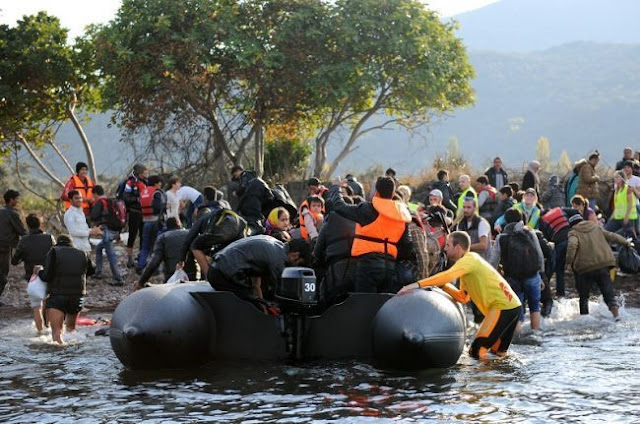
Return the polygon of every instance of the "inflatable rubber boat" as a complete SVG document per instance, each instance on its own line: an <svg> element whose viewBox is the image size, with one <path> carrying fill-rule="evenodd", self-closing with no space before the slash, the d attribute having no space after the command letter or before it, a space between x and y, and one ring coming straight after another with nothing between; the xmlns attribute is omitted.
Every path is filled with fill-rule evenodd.
<svg viewBox="0 0 640 424"><path fill-rule="evenodd" d="M304 268L286 268L276 295L281 311L280 315L267 315L252 303L241 299L231 292L214 291L207 281L158 285L135 292L123 300L113 314L109 334L112 347L117 357L126 367L134 369L189 367L213 360L255 360L278 361L290 359L352 359L373 360L385 367L417 369L449 367L457 362L464 348L466 323L462 308L441 290L417 290L400 295L356 293L349 295L345 301L318 312L316 284L312 270Z"/></svg>

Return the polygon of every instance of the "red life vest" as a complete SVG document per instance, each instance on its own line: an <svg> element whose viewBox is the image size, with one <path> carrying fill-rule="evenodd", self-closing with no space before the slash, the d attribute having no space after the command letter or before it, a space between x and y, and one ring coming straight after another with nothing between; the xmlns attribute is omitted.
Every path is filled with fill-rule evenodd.
<svg viewBox="0 0 640 424"><path fill-rule="evenodd" d="M411 216L407 208L404 204L389 199L385 199L375 196L372 201L373 207L378 213L378 217L371 223L364 226L356 223L355 236L351 252L351 257L356 257L371 253L382 253L397 258L397 244L405 232L406 224L411 221Z"/></svg>
<svg viewBox="0 0 640 424"><path fill-rule="evenodd" d="M479 194L484 191L488 192L490 200L493 202L495 202L497 191L494 187L490 185L487 185L483 187L483 189L477 194Z"/></svg>
<svg viewBox="0 0 640 424"><path fill-rule="evenodd" d="M549 225L553 230L554 235L558 233L561 230L569 225L567 217L563 210L559 207L555 207L550 210L542 217L542 221Z"/></svg>
<svg viewBox="0 0 640 424"><path fill-rule="evenodd" d="M153 199L154 195L157 190L156 186L146 186L140 190L140 201L143 218L147 218L151 217L155 215L153 209Z"/></svg>

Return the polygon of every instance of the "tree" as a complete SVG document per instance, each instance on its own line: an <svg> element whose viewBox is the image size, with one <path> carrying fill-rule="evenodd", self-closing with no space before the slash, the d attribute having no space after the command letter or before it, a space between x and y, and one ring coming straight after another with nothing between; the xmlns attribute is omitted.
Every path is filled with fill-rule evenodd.
<svg viewBox="0 0 640 424"><path fill-rule="evenodd" d="M541 165L541 171L549 171L550 163L550 144L548 138L544 137L540 137L537 142L536 159Z"/></svg>
<svg viewBox="0 0 640 424"><path fill-rule="evenodd" d="M182 160L181 172L198 172L213 168L224 174L225 162L240 164L251 142L255 148L254 164L260 174L264 155L265 131L269 126L289 122L309 108L308 103L313 100L314 86L308 82L309 73L316 65L310 44L315 46L323 40L313 31L317 23L323 21L328 6L317 0L244 1L222 0L190 0L183 2L168 0L125 0L114 21L94 32L100 66L107 79L108 107L116 108L115 121L126 130L127 136L148 138L149 152L160 151L164 157L180 154L171 147L189 145L189 160Z"/></svg>
<svg viewBox="0 0 640 424"><path fill-rule="evenodd" d="M567 172L573 169L573 165L568 155L566 150L563 150L560 157L558 164L558 168L565 172Z"/></svg>
<svg viewBox="0 0 640 424"><path fill-rule="evenodd" d="M469 104L474 100L469 80L474 76L463 43L454 35L455 25L451 23L442 23L434 12L429 11L422 2L415 0L341 0L336 3L334 31L329 34L327 59L317 72L326 83L324 109L320 111L320 129L314 141L315 147L314 174L330 177L344 158L354 149L357 141L366 133L395 125L411 130L428 123L433 117ZM337 156L327 168L327 148L340 128L346 128L347 135Z"/></svg>
<svg viewBox="0 0 640 424"><path fill-rule="evenodd" d="M65 184L43 161L37 151L47 143L73 174L74 170L54 140L55 131L64 121L71 120L84 146L92 175L96 180L97 174L91 146L84 132L76 111L79 105L86 109L91 106L96 97L96 76L85 62L86 58L81 49L67 45L67 30L61 27L58 19L41 12L36 15L26 16L13 27L5 25L0 26L0 108L0 153L6 155L24 148L40 168L53 183L61 187Z"/></svg>

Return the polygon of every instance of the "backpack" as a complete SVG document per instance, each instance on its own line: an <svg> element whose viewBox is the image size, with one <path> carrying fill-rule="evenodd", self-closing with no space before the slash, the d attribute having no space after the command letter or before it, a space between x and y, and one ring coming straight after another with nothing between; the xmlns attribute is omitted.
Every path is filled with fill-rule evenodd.
<svg viewBox="0 0 640 424"><path fill-rule="evenodd" d="M519 280L529 278L533 276L540 271L539 266L539 257L533 241L527 231L520 231L512 234L505 234L500 237L501 261L505 276L514 278Z"/></svg>
<svg viewBox="0 0 640 424"><path fill-rule="evenodd" d="M295 203L292 199L289 193L286 188L282 184L278 183L271 191L272 197L273 195L273 200L268 202L263 212L264 216L268 216L269 212L274 209L278 207L284 207L289 213L292 222L298 215L298 210Z"/></svg>
<svg viewBox="0 0 640 424"><path fill-rule="evenodd" d="M108 229L115 231L120 231L126 226L126 207L124 201L116 198L111 198L107 199L103 199L103 213L105 217L105 223Z"/></svg>
<svg viewBox="0 0 640 424"><path fill-rule="evenodd" d="M230 209L221 209L213 213L208 217L204 233L211 236L209 239L213 244L218 246L222 245L226 245L234 241L238 240L247 236L248 228L246 220Z"/></svg>

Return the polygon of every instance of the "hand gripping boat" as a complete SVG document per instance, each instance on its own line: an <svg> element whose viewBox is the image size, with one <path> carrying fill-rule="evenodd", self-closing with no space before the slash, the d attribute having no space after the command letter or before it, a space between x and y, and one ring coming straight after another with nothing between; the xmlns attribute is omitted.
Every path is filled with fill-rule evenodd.
<svg viewBox="0 0 640 424"><path fill-rule="evenodd" d="M313 270L305 268L286 268L276 294L282 313L276 316L264 314L253 304L229 292L216 291L206 282L158 285L135 292L123 300L113 314L109 331L112 348L120 361L131 369L183 368L214 360L254 360L281 361L289 359L350 359L373 360L384 367L414 369L450 367L458 361L464 347L466 326L463 310L448 295L439 290L416 290L402 295L353 293L343 302L329 307L320 314L318 306L318 291Z"/></svg>

